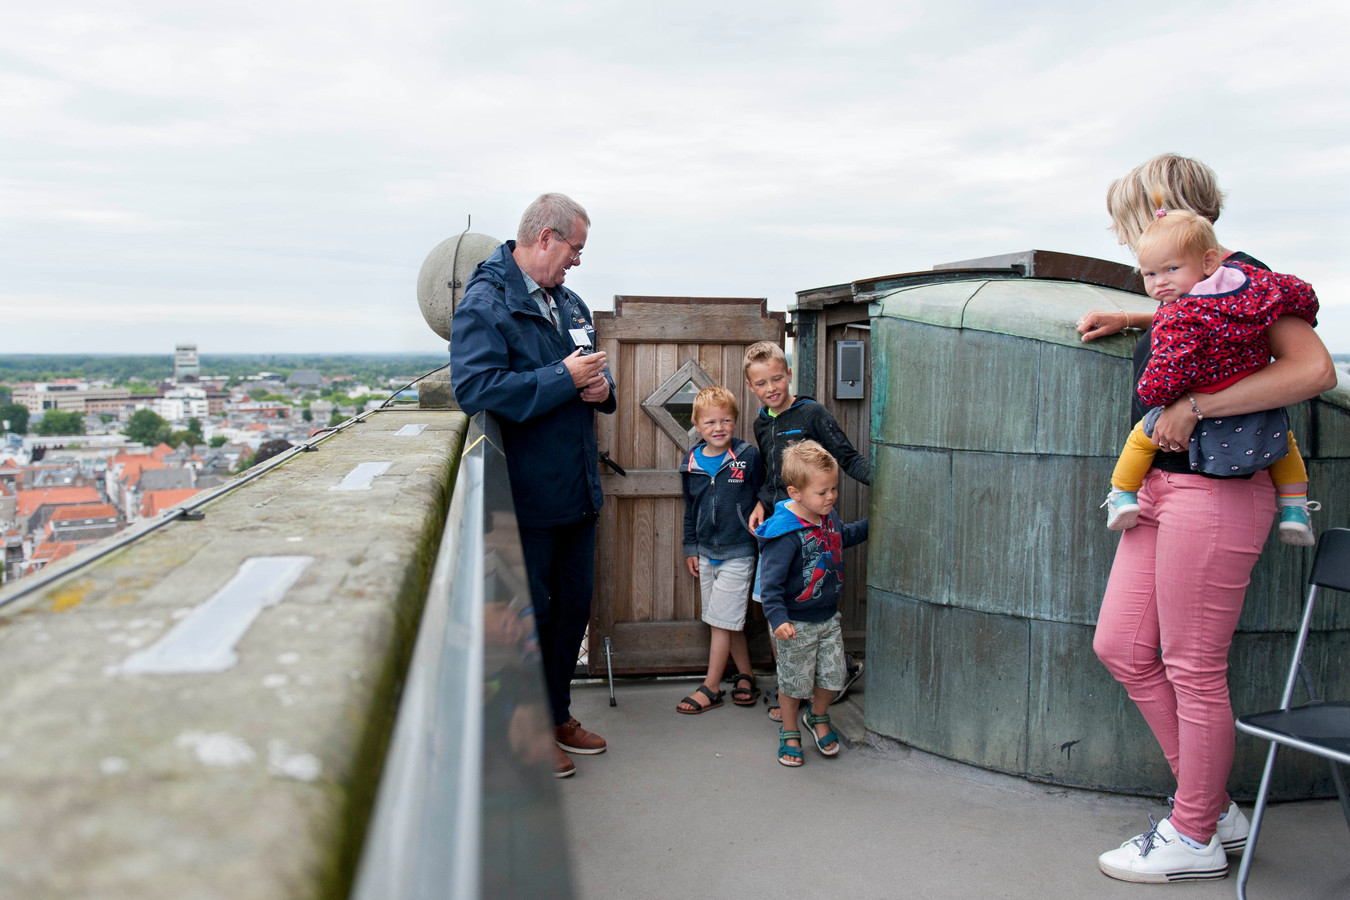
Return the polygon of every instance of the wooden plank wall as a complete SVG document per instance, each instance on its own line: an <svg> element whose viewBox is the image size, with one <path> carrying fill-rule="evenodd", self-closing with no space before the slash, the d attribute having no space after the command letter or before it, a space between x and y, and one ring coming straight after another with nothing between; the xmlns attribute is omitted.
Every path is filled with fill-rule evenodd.
<svg viewBox="0 0 1350 900"><path fill-rule="evenodd" d="M759 406L743 381L742 362L745 348L776 328L781 341L782 318L764 320L762 303L755 300L747 311L745 301L651 302L616 297L616 314L597 314L597 348L606 352L618 387L616 414L596 417L598 446L630 473L623 478L601 467L607 502L599 520L596 601L592 624L591 667L603 666L603 634L622 633L628 642L623 666L616 658L616 671L654 670L675 671L706 666L707 645L697 582L686 570L683 549L683 497L678 469L687 448L679 446L641 409L641 403L681 366L693 359L716 382L734 391L741 406L737 435L754 445L752 422ZM623 626L642 623L687 623L689 628L649 628L645 639Z"/></svg>

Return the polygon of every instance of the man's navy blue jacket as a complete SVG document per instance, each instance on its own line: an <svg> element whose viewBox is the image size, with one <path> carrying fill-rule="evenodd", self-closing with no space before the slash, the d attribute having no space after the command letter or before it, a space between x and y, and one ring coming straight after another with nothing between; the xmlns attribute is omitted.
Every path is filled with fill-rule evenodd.
<svg viewBox="0 0 1350 900"><path fill-rule="evenodd" d="M526 290L523 276L512 255L516 242L507 241L476 269L453 316L450 351L452 387L460 407L471 414L485 409L499 418L517 517L523 526L553 526L574 523L600 510L603 500L598 472L594 412L612 413L616 407L613 380L605 369L611 392L602 404L585 403L562 360L576 349L570 338L555 328ZM590 312L580 297L561 285L551 289L564 331L583 327L594 339Z"/></svg>
<svg viewBox="0 0 1350 900"><path fill-rule="evenodd" d="M686 454L681 467L685 506L683 543L685 556L703 556L713 559L735 559L755 556L758 548L755 536L749 531L746 523L757 502L757 495L764 476L759 450L742 440L734 437L715 476L710 476L694 458L706 444L701 442Z"/></svg>

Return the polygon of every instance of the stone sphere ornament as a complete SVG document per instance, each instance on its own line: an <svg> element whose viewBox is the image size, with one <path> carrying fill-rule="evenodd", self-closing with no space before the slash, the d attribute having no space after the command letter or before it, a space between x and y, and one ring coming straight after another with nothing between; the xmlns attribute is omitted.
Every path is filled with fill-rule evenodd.
<svg viewBox="0 0 1350 900"><path fill-rule="evenodd" d="M422 315L431 329L445 340L450 341L453 311L464 294L469 279L477 265L488 258L502 242L488 235L466 232L442 241L427 256L420 269L417 285L417 298Z"/></svg>

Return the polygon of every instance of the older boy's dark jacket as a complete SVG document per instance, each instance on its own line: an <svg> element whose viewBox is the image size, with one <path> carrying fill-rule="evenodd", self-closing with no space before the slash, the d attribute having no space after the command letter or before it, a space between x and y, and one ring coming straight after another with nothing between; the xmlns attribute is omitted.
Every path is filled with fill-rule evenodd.
<svg viewBox="0 0 1350 900"><path fill-rule="evenodd" d="M610 396L599 405L584 402L562 360L576 349L569 338L557 330L526 291L523 276L512 255L516 242L507 241L476 269L453 316L450 353L452 385L458 404L470 414L486 409L499 418L516 512L521 524L539 526L565 525L595 514L604 502L598 475L594 412L612 413L616 405L612 378ZM561 285L551 290L564 328L592 329L590 311L579 297Z"/></svg>
<svg viewBox="0 0 1350 900"><path fill-rule="evenodd" d="M773 629L788 621L824 622L838 612L838 602L842 592L842 549L866 541L868 534L868 518L844 525L833 511L818 525L811 525L786 508L788 500L776 505L772 515L755 532L761 543L759 566L759 589L765 615Z"/></svg>
<svg viewBox="0 0 1350 900"><path fill-rule="evenodd" d="M837 460L845 473L863 484L870 484L869 460L856 450L835 420L824 406L808 396L799 396L789 408L776 417L769 416L767 407L762 408L753 425L765 468L765 481L759 493L759 501L767 512L773 510L776 504L788 498L781 476L782 453L790 443L808 439L817 441Z"/></svg>
<svg viewBox="0 0 1350 900"><path fill-rule="evenodd" d="M759 451L747 442L734 438L715 476L711 476L699 464L693 455L701 452L701 443L686 454L681 466L685 505L684 528L684 556L702 555L714 559L734 559L755 556L757 541L745 524L754 508L763 478L763 468Z"/></svg>

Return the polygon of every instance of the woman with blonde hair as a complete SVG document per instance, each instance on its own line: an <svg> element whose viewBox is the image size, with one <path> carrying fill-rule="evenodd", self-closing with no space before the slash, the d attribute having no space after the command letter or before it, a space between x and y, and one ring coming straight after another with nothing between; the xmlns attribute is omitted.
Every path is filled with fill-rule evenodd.
<svg viewBox="0 0 1350 900"><path fill-rule="evenodd" d="M1264 470L1247 477L1223 478L1192 472L1186 450L1192 431L1203 418L1256 412L1308 400L1337 383L1331 356L1306 320L1286 314L1266 328L1274 362L1230 386L1204 396L1199 410L1186 395L1164 408L1154 427L1153 442L1160 448L1138 494L1139 513L1136 527L1122 533L1097 623L1094 650L1140 710L1162 749L1177 782L1172 814L1151 828L1099 857L1099 868L1111 877L1138 883L1223 878L1227 873L1226 854L1244 849L1249 823L1225 791L1234 753L1234 725L1227 681L1228 654L1253 567L1270 532L1276 508L1271 478ZM1190 210L1213 222L1218 219L1224 198L1212 169L1198 161L1168 153L1147 161L1111 184L1107 197L1113 232L1133 250L1159 208ZM1150 315L1096 309L1079 319L1078 330L1086 341L1134 327L1146 329L1135 351L1136 383L1151 354ZM1268 269L1248 254L1220 249L1221 258ZM1133 422L1146 412L1135 391Z"/></svg>

